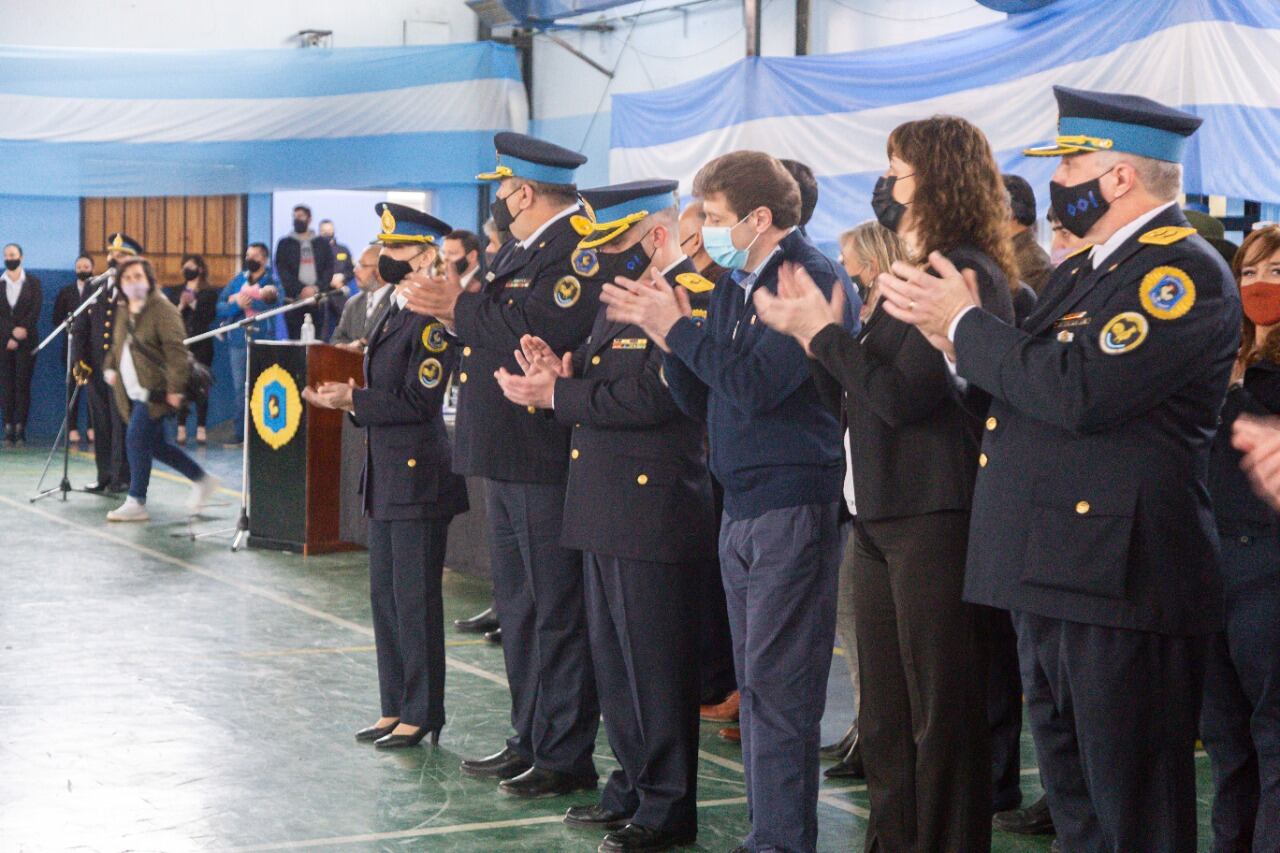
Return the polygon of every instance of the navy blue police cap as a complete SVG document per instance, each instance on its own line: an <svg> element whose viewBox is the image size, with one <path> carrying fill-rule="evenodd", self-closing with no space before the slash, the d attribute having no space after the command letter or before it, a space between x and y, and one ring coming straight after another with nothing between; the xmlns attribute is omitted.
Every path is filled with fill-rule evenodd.
<svg viewBox="0 0 1280 853"><path fill-rule="evenodd" d="M633 225L653 214L677 205L677 181L660 179L656 180L642 180L584 190L580 194L586 214L571 217L571 224L582 239L578 244L578 248L587 249L602 245L621 235Z"/></svg>
<svg viewBox="0 0 1280 853"><path fill-rule="evenodd" d="M494 142L497 158L497 165L493 171L477 175L477 181L497 181L512 177L552 184L574 185L576 169L587 162L587 158L581 154L546 141L524 134L503 131L494 135Z"/></svg>
<svg viewBox="0 0 1280 853"><path fill-rule="evenodd" d="M388 202L379 202L375 207L375 212L379 215L380 232L373 242L390 245L405 244L429 244L439 246L444 238L452 229L450 225L428 214L406 205Z"/></svg>
<svg viewBox="0 0 1280 853"><path fill-rule="evenodd" d="M108 253L115 253L119 252L136 256L144 254L143 246L137 241L128 235L121 232L115 232L108 237L107 245L105 251Z"/></svg>
<svg viewBox="0 0 1280 853"><path fill-rule="evenodd" d="M1199 117L1140 96L1090 91L1054 86L1059 112L1058 134L1053 144L1024 150L1028 156L1057 156L1096 151L1126 152L1153 159L1177 163L1182 161L1188 139L1204 121Z"/></svg>

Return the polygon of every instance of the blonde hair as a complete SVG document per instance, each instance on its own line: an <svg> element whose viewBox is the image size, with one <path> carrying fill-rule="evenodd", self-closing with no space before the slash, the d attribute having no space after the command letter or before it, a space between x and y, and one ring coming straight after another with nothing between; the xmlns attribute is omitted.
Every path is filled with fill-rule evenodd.
<svg viewBox="0 0 1280 853"><path fill-rule="evenodd" d="M862 261L864 266L873 266L878 273L889 272L893 261L908 261L906 249L900 236L873 219L865 221L842 233L839 238L839 244L842 255L847 252ZM874 278L863 283L866 288L864 302L864 311L868 316L879 300L879 290Z"/></svg>

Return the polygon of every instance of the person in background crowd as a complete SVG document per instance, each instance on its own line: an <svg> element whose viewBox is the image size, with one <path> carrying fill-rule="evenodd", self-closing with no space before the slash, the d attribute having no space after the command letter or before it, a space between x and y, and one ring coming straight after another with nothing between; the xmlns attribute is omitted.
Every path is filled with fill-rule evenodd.
<svg viewBox="0 0 1280 853"><path fill-rule="evenodd" d="M755 296L763 322L796 338L827 375L816 374L827 398L845 405L855 504L853 595L863 705L859 718L871 809L864 846L867 850L980 851L990 847L991 756L986 717L987 658L980 611L962 600L973 481L983 460L979 455L981 424L960 404L944 359L915 329L885 312L879 299L860 339L841 329L839 313L802 274L784 280L777 299L762 293ZM986 136L964 119L942 116L899 125L888 139L889 169L877 184L871 201L879 223L899 236L912 265L927 265L932 253L945 252L965 270L986 309L1010 323L1014 317L1008 281L1017 273L1007 229L1008 203Z"/></svg>
<svg viewBox="0 0 1280 853"><path fill-rule="evenodd" d="M498 381L510 402L551 410L558 422L573 428L562 545L583 551L591 653L605 728L621 769L611 774L598 804L571 808L564 819L567 825L608 832L599 848L606 853L653 851L693 843L697 834L697 618L698 572L717 547L702 425L680 412L662 378L662 353L639 327L610 322L601 307L588 342L561 358L536 337L522 339L521 377L500 367ZM582 191L582 197L594 214L573 222L581 237L573 265L608 280L620 275L633 280L660 276L692 293L711 289L679 249L677 181L651 180Z"/></svg>
<svg viewBox="0 0 1280 853"><path fill-rule="evenodd" d="M1210 456L1209 489L1222 548L1222 572L1226 602L1226 628L1211 638L1199 730L1212 764L1215 790L1212 812L1213 848L1215 852L1280 850L1280 540L1280 523L1275 510L1253 494L1237 450L1231 446L1233 428L1239 417L1280 415L1280 227L1272 225L1251 232L1235 256L1232 269L1241 291L1244 314L1242 342Z"/></svg>
<svg viewBox="0 0 1280 853"><path fill-rule="evenodd" d="M207 264L203 257L197 254L183 255L181 268L184 282L176 303L180 310L188 338L210 330L216 319L220 288L210 282ZM196 438L198 445L206 445L207 439L208 398L196 401ZM189 348L196 360L212 371L214 344L212 338L192 344ZM189 402L185 401L178 414L177 443L181 445L188 441L187 424L190 412Z"/></svg>
<svg viewBox="0 0 1280 853"><path fill-rule="evenodd" d="M446 267L446 276L456 276L461 289L468 292L480 292L483 282L481 274L479 240L474 233L464 230L456 230L445 236L442 257Z"/></svg>
<svg viewBox="0 0 1280 853"><path fill-rule="evenodd" d="M392 292L371 333L364 368L365 388L346 382L328 382L303 393L309 403L349 412L353 422L366 430L366 455L362 481L363 508L369 519L370 582L382 717L356 734L355 739L385 750L412 747L429 736L434 746L445 723L445 666L442 577L449 526L453 517L469 510L465 480L450 470L451 447L442 414L446 384L457 356L457 346L437 319L405 310L405 298ZM399 282L408 273L429 268L448 224L406 205L381 202L374 207L381 220L379 263L388 281Z"/></svg>
<svg viewBox="0 0 1280 853"><path fill-rule="evenodd" d="M1005 189L1009 195L1011 215L1009 222L1009 230L1013 243L1019 280L1029 286L1035 296L1041 293L1053 267L1049 254L1039 245L1034 229L1037 217L1035 193L1029 183L1019 175L1006 174L1002 176ZM1015 293L1015 313L1021 317L1026 315L1018 312L1018 297Z"/></svg>
<svg viewBox="0 0 1280 853"><path fill-rule="evenodd" d="M270 267L270 255L267 246L260 242L253 242L246 249L243 268L219 293L216 306L216 316L222 326L231 324L278 306L280 293ZM237 327L226 332L227 348L233 394L237 403L233 420L234 433L227 447L236 448L242 445L245 426L243 400L246 382L246 340L244 330ZM281 316L277 316L252 324L252 333L255 340L276 340L284 337L284 324Z"/></svg>
<svg viewBox="0 0 1280 853"><path fill-rule="evenodd" d="M484 222L483 231L486 240L484 250L484 270L492 270L494 266L494 261L499 250L510 238L509 233L503 232L498 229L492 217Z"/></svg>
<svg viewBox="0 0 1280 853"><path fill-rule="evenodd" d="M1046 220L1050 225L1052 237L1049 255L1051 266L1055 269L1067 259L1091 246L1086 241L1072 233L1063 225L1055 209L1051 206L1046 214Z"/></svg>
<svg viewBox="0 0 1280 853"><path fill-rule="evenodd" d="M708 280L714 282L719 282L728 271L713 260L704 245L702 231L707 219L702 200L695 198L683 209L680 220L681 249L692 259L698 273Z"/></svg>
<svg viewBox="0 0 1280 853"><path fill-rule="evenodd" d="M0 291L0 359L0 406L3 410L6 444L11 447L25 445L25 431L30 409L31 385L36 358L37 328L43 298L39 278L24 271L22 247L15 243L8 243L3 250L4 264L3 287Z"/></svg>
<svg viewBox="0 0 1280 853"><path fill-rule="evenodd" d="M803 350L793 340L758 323L751 293L776 289L783 264L804 266L824 294L843 287L836 266L799 233L800 193L795 181L775 158L761 152L737 151L710 161L694 177L694 193L702 199L706 218L702 241L714 259L735 271L718 282L705 325L695 324L687 296L659 281L604 286L611 321L640 325L664 353L664 377L683 412L708 422L712 467L726 490L719 549L739 686L742 753L752 831L740 849L813 851L817 840L818 749L835 629L836 579L842 544L839 526L842 462L838 422L817 394ZM859 303L847 307L856 328Z"/></svg>
<svg viewBox="0 0 1280 853"><path fill-rule="evenodd" d="M331 243L310 230L311 210L307 205L299 204L294 207L292 232L278 241L275 256L275 272L284 296L290 300L305 299L330 290L334 285L335 261ZM290 312L283 316L289 339L298 340L305 316L311 316L318 339L323 339L322 331L324 319L318 306L312 305L307 308Z"/></svg>
<svg viewBox="0 0 1280 853"><path fill-rule="evenodd" d="M822 757L837 760L835 764L823 773L826 778L865 778L865 773L858 722L861 691L854 601L856 554L854 539L848 535L838 578L837 629L842 640L845 661L851 677L853 693L853 720L842 739L819 750ZM839 236L841 264L864 300L860 319L865 325L874 313L879 300L875 282L880 272L888 270L893 262L906 259L906 252L898 235L874 220L868 220ZM844 500L851 519L857 519L850 440L850 426L847 407L840 395L832 394L831 407L841 415L845 452ZM829 373L815 369L815 380L828 381Z"/></svg>
<svg viewBox="0 0 1280 853"><path fill-rule="evenodd" d="M466 775L499 780L499 791L510 796L533 800L597 788L598 777L593 758L599 712L587 638L581 555L560 545L569 454L569 430L533 409L520 409L505 399L494 375L499 367L518 370L513 354L525 333L539 336L558 352L574 349L587 338L597 312L600 283L569 261L578 241L571 218L582 213L573 179L585 156L524 134L501 132L493 137L499 165L478 179L497 183L493 209L496 223L519 241L503 249L483 291L469 294L443 278L409 277L408 308L454 325L463 344L454 459L458 473L485 478L489 540L496 606L502 623L504 656L512 698L512 723L515 733L501 752L461 762Z"/></svg>
<svg viewBox="0 0 1280 853"><path fill-rule="evenodd" d="M1018 330L977 305L970 283L939 253L932 260L937 276L899 266L880 280L887 311L916 327L947 356L970 393L992 397L976 487L966 575L966 600L1013 611L1025 698L1058 842L1067 851L1113 850L1188 853L1197 849L1195 745L1208 637L1222 628L1224 616L1217 536L1207 487L1210 447L1240 339L1241 317L1238 293L1219 254L1193 231L1178 209L1184 148L1202 119L1142 97L1071 89L1054 87L1060 113L1056 144L1027 153L1062 157L1051 185L1052 203L1065 227L1094 246L1053 272L1041 307Z"/></svg>
<svg viewBox="0 0 1280 853"><path fill-rule="evenodd" d="M322 321L316 330L318 340L327 340L332 334L339 320L347 299L358 292L354 277L354 268L355 258L347 246L337 241L334 223L328 219L322 219L318 226L318 236L327 242L334 259L334 268L330 281L330 288L343 291L343 294L330 296L320 306Z"/></svg>
<svg viewBox="0 0 1280 853"><path fill-rule="evenodd" d="M53 316L53 321L55 326L64 322L94 292L87 282L93 277L94 261L86 254L80 254L75 261L75 281L62 287L56 295ZM87 412L87 389L77 396L74 407L70 411L67 425L69 442L77 445L82 441L79 429L80 408L83 400ZM62 365L66 364L68 350L73 349L73 330L68 329L63 338ZM67 391L68 397L73 393L78 383L73 371L73 376L67 376Z"/></svg>
<svg viewBox="0 0 1280 853"><path fill-rule="evenodd" d="M92 493L117 493L127 491L131 479L125 443L126 424L115 404L111 388L105 382L105 364L113 339L113 326L124 312L117 271L103 286L103 290L91 307L81 314L75 325L73 339L75 349L73 356L81 370L88 373L89 409L94 431L93 439L97 480L84 488ZM142 245L121 231L109 236L106 248L109 269L118 271L119 265L128 259L142 254Z"/></svg>
<svg viewBox="0 0 1280 853"><path fill-rule="evenodd" d="M369 335L375 327L381 312L387 306L392 287L381 279L378 270L381 247L376 243L366 248L360 255L354 268L354 279L358 287L358 293L345 304L341 317L329 343L362 351L367 346Z"/></svg>
<svg viewBox="0 0 1280 853"><path fill-rule="evenodd" d="M119 265L119 284L127 303L112 331L112 345L104 366L104 380L113 388L115 405L128 424L126 441L131 475L128 495L122 505L106 514L112 522L144 522L150 518L146 503L153 458L162 461L192 481L193 491L186 507L190 515L197 515L217 488L218 481L169 440L165 428L182 404L188 371L185 332L180 313L160 292L151 263L143 257L132 257Z"/></svg>
<svg viewBox="0 0 1280 853"><path fill-rule="evenodd" d="M800 191L801 201L801 207L798 228L803 235L808 236L806 228L811 219L816 208L819 196L819 189L817 181L812 170L808 165L798 161L789 159L778 160L788 172L796 181Z"/></svg>

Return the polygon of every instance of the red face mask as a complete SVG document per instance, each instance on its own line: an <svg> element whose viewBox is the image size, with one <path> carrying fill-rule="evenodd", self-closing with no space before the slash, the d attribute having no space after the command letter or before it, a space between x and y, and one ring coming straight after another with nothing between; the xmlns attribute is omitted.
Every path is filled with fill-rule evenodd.
<svg viewBox="0 0 1280 853"><path fill-rule="evenodd" d="M1244 315L1255 324L1261 326L1271 326L1280 323L1280 282L1259 281L1242 287L1242 302Z"/></svg>

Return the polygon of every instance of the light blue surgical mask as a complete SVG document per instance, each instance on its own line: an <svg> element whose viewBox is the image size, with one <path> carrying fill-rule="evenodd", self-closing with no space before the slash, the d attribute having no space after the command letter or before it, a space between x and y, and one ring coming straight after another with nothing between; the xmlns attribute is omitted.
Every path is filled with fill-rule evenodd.
<svg viewBox="0 0 1280 853"><path fill-rule="evenodd" d="M759 235L758 233L746 248L739 249L733 243L731 233L734 228L746 221L746 215L733 226L704 226L701 230L704 248L713 261L717 264L728 269L741 270L746 264L749 252Z"/></svg>

